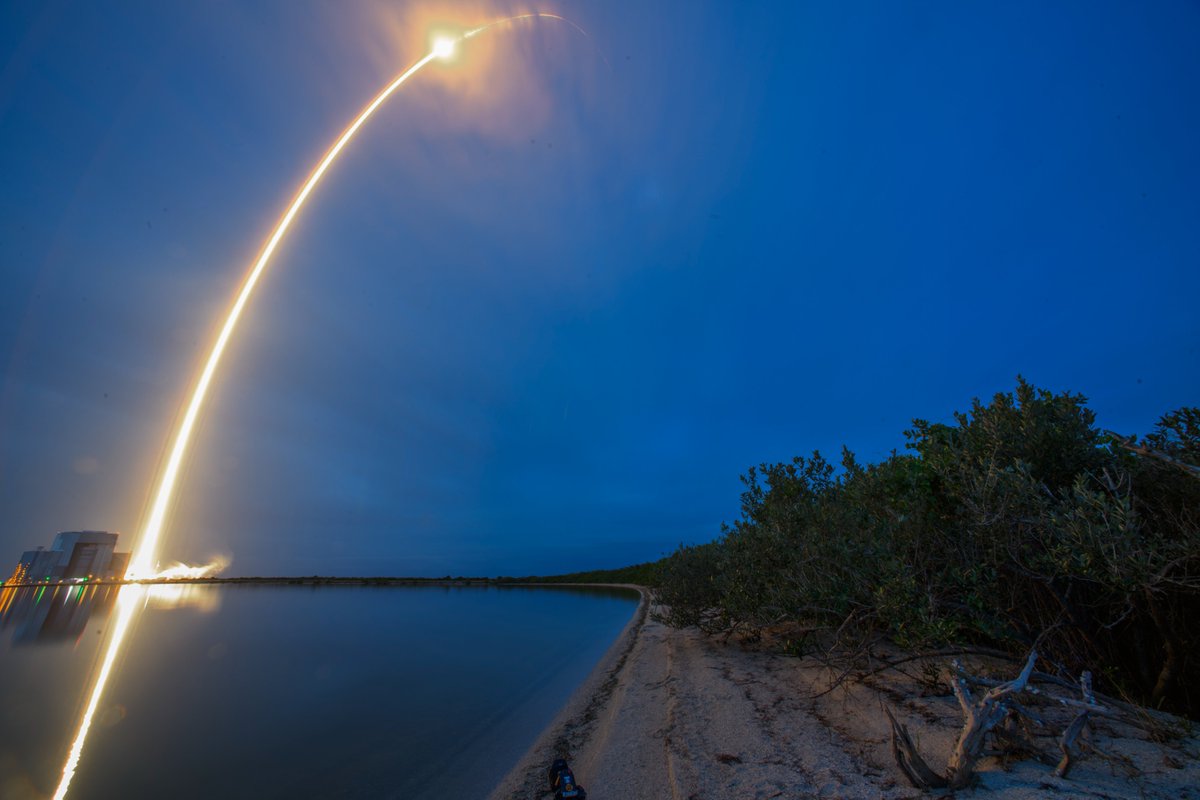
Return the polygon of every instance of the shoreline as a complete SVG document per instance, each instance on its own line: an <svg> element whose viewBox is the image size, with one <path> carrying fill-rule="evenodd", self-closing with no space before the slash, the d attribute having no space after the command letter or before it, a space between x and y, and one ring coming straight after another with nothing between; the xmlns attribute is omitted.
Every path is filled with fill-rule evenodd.
<svg viewBox="0 0 1200 800"><path fill-rule="evenodd" d="M639 603L630 619L589 674L507 774L500 781L488 796L490 800L506 798L540 798L547 794L547 768L554 759L562 757L574 764L573 756L590 738L591 728L619 684L621 676L648 617L650 602L649 590L645 587L626 584L541 584L539 585L580 586L631 589L639 593ZM589 789L589 798L595 793Z"/></svg>
<svg viewBox="0 0 1200 800"><path fill-rule="evenodd" d="M755 645L706 637L694 630L672 629L652 620L649 592L638 586L642 597L637 611L584 682L490 794L490 800L543 800L548 797L545 771L554 758L567 758L590 800L656 798L711 800L754 798L914 799L929 796L909 785L894 761L886 706L908 727L934 770L944 765L962 727L962 712L949 689L933 683L920 660L905 661L902 669L864 670L831 689L841 671L816 659L787 656ZM1047 796L1174 800L1200 800L1200 736L1194 723L1153 714L1177 726L1173 735L1113 718L1093 721L1089 752L1074 766L1068 779L1056 778L1048 767L1024 755L985 758L978 764L976 788L957 791L958 798L978 795L993 800L1033 800ZM1031 734L1043 751L1053 749L1067 717L1053 703L1037 707L1052 729ZM1001 676L1013 670L1011 663L980 658L969 661L972 668ZM948 656L924 658L929 665L946 666Z"/></svg>

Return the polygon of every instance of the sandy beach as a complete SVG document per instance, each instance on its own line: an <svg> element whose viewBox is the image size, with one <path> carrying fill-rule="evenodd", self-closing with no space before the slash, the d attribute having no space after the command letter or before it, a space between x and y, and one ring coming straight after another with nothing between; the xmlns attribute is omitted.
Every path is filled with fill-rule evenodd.
<svg viewBox="0 0 1200 800"><path fill-rule="evenodd" d="M907 798L924 796L909 784L893 761L885 704L907 727L933 769L941 770L962 726L962 713L949 690L930 677L936 671L917 661L848 680L827 692L837 673L815 659L783 656L766 648L706 637L695 630L674 630L653 620L645 591L638 611L583 685L491 796L494 800L530 800L547 797L545 769L555 757L567 757L591 800L764 798ZM1010 800L1048 796L1115 798L1200 798L1200 738L1195 727L1164 715L1151 715L1149 725L1133 725L1114 719L1095 720L1089 739L1092 748L1064 780L1052 776L1053 769L1031 758L1004 763L1000 757L983 758L975 787L953 794ZM1057 756L1056 737L1072 716L1050 704L1040 710L1048 729L1033 732L1034 743ZM971 668L1008 670L1007 664L972 663ZM929 659L934 667L950 658Z"/></svg>

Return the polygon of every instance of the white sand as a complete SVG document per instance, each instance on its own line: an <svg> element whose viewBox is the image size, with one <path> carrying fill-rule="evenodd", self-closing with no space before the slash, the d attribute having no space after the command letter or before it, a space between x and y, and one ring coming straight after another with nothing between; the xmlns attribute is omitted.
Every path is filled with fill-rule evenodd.
<svg viewBox="0 0 1200 800"><path fill-rule="evenodd" d="M952 696L922 685L919 662L854 681L818 697L830 684L831 672L815 661L784 656L665 627L649 618L646 600L582 687L492 795L493 800L532 800L547 797L545 769L555 757L567 757L591 800L720 800L724 798L919 798L893 763L884 703L906 724L932 768L940 771L962 724L961 712ZM1107 756L1087 755L1064 781L1050 776L1051 769L1031 759L1003 765L995 757L981 761L978 786L955 795L1010 800L1039 797L1200 798L1200 740L1195 733L1163 743L1152 741L1141 728L1115 722L1097 721L1092 740ZM1071 717L1051 706L1038 709L1057 732ZM1036 744L1057 753L1052 736L1038 736Z"/></svg>

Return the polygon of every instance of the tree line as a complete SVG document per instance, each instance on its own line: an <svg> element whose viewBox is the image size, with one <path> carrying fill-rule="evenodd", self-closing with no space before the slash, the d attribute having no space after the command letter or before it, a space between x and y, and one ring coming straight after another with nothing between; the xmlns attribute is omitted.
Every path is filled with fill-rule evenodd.
<svg viewBox="0 0 1200 800"><path fill-rule="evenodd" d="M1072 676L1091 669L1106 692L1200 718L1200 480L1200 408L1184 407L1164 415L1145 437L1127 437L1099 429L1083 395L1042 390L1019 378L1014 392L997 394L987 405L977 400L950 425L914 419L903 451L875 464L861 464L844 448L839 469L818 453L748 470L739 517L712 543L683 547L657 564L638 567L654 588L662 619L675 627L695 626L708 633L757 632L789 625L830 638L885 636L910 649L976 644L1023 654L1035 645L1046 663Z"/></svg>

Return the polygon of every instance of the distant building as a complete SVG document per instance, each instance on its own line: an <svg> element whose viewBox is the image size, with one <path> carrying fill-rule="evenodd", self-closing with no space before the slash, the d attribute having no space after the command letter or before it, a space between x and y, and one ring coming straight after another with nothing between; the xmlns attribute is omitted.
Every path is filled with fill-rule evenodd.
<svg viewBox="0 0 1200 800"><path fill-rule="evenodd" d="M50 549L39 548L24 552L8 583L29 583L43 581L60 581L78 579L109 579L123 577L129 561L129 553L115 553L118 534L100 531L72 531L58 533Z"/></svg>

